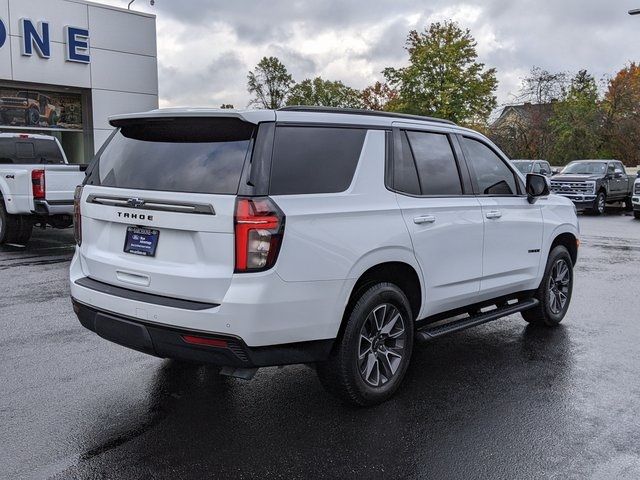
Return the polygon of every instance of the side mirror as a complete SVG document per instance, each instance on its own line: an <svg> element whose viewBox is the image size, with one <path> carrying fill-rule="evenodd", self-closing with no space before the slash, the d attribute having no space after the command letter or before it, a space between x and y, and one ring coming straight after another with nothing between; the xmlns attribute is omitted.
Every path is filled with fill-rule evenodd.
<svg viewBox="0 0 640 480"><path fill-rule="evenodd" d="M526 191L528 198L529 203L534 204L538 197L546 196L550 194L549 184L547 178L542 175L529 173L526 177Z"/></svg>
<svg viewBox="0 0 640 480"><path fill-rule="evenodd" d="M561 170L560 168L552 168L551 173L552 176L559 174Z"/></svg>
<svg viewBox="0 0 640 480"><path fill-rule="evenodd" d="M623 174L622 170L618 169L616 169L614 173L614 177L617 178L621 178Z"/></svg>

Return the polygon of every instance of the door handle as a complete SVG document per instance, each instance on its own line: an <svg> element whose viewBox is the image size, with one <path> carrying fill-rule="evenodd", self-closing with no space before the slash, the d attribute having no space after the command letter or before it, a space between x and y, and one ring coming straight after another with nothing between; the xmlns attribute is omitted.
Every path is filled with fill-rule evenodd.
<svg viewBox="0 0 640 480"><path fill-rule="evenodd" d="M431 215L426 215L422 216L414 217L413 221L416 224L434 223L436 220L435 216Z"/></svg>
<svg viewBox="0 0 640 480"><path fill-rule="evenodd" d="M501 218L502 214L501 212L496 210L493 210L486 213L486 218L491 219L496 219Z"/></svg>

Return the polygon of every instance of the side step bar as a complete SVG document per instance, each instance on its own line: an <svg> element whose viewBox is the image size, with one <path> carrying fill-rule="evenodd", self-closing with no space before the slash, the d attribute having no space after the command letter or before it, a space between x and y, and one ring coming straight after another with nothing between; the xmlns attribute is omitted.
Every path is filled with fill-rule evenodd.
<svg viewBox="0 0 640 480"><path fill-rule="evenodd" d="M416 332L416 338L421 341L428 341L452 333L460 331L492 321L497 320L503 317L535 307L540 302L536 299L527 299L512 305L508 305L488 312L449 322L434 327L426 326Z"/></svg>

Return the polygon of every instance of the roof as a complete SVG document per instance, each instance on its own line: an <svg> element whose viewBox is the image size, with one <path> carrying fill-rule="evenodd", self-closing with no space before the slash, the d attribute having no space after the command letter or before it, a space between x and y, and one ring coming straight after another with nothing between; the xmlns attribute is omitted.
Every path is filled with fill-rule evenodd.
<svg viewBox="0 0 640 480"><path fill-rule="evenodd" d="M421 123L444 126L453 126L461 130L464 130L452 122L442 119L395 113L353 109L321 107L297 106L295 107L286 107L276 110L197 108L165 108L142 112L117 115L109 117L109 122L113 126L123 121L136 119L188 117L228 117L255 124L267 121L321 121L329 123L343 123L364 124L374 126L392 126L398 122Z"/></svg>
<svg viewBox="0 0 640 480"><path fill-rule="evenodd" d="M156 18L155 14L148 13L137 10L130 9L91 1L89 0L63 0L67 2L83 4L90 6L107 9L140 16L152 18ZM141 3L142 3L142 0L137 0ZM136 6L135 2L133 5Z"/></svg>
<svg viewBox="0 0 640 480"><path fill-rule="evenodd" d="M17 133L9 132L4 133L0 133L0 138L22 138L26 139L49 140L55 140L54 136L39 134L34 134L23 132L15 132Z"/></svg>
<svg viewBox="0 0 640 480"><path fill-rule="evenodd" d="M517 115L522 121L529 122L536 116L548 118L552 115L554 103L546 103L538 104L525 102L524 104L508 105L504 107L499 117L493 122L492 126L494 127L498 126L505 121L509 114Z"/></svg>

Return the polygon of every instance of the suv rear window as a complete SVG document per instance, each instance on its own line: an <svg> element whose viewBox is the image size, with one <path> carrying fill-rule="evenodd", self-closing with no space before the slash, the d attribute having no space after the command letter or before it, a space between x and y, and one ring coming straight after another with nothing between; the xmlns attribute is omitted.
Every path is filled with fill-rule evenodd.
<svg viewBox="0 0 640 480"><path fill-rule="evenodd" d="M120 128L94 159L88 173L87 184L121 188L214 194L237 194L244 163L250 147L255 126L232 118L179 118L174 119L140 119L124 121L118 124Z"/></svg>
<svg viewBox="0 0 640 480"><path fill-rule="evenodd" d="M332 193L345 191L351 183L360 155L366 134L366 129L332 127L279 126L276 130L270 182L270 195Z"/></svg>

